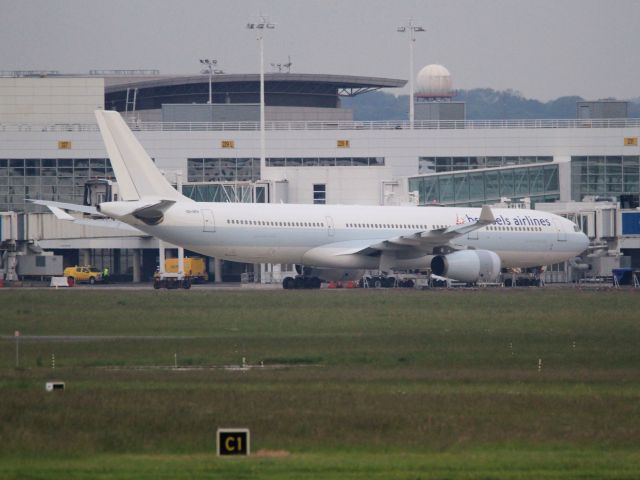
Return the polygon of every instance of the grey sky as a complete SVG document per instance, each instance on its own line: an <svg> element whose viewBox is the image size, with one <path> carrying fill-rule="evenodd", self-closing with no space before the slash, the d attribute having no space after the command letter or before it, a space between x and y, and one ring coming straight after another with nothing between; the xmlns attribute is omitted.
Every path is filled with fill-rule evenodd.
<svg viewBox="0 0 640 480"><path fill-rule="evenodd" d="M638 53L640 22L640 1L632 0L325 0L179 0L0 0L0 70L50 69L70 73L85 73L92 69L158 68L163 73L198 73L200 57L218 58L220 67L230 73L254 73L258 71L258 47L253 34L244 25L260 12L267 14L278 27L265 38L265 63L285 63L290 54L295 73L323 73L408 78L408 39L395 29L412 17L427 30L419 35L415 47L415 71L430 63L442 63L452 72L455 88L485 87L520 90L527 97L545 100L573 93L591 99L607 97L625 98L640 97L640 57Z"/></svg>

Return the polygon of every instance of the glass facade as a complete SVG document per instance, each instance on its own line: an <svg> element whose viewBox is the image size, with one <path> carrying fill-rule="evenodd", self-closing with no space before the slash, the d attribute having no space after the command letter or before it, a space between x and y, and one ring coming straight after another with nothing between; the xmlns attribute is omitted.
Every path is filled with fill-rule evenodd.
<svg viewBox="0 0 640 480"><path fill-rule="evenodd" d="M348 166L385 166L385 157L323 157L319 158L313 157L306 157L302 158L294 157L292 158L270 158L266 159L266 166L271 167L309 167Z"/></svg>
<svg viewBox="0 0 640 480"><path fill-rule="evenodd" d="M186 196L198 202L213 202L254 203L267 203L267 185L239 184L199 184L191 185L187 184L182 186L182 193Z"/></svg>
<svg viewBox="0 0 640 480"><path fill-rule="evenodd" d="M250 181L256 181L260 179L260 158L188 158L188 182L194 182L223 181L221 182Z"/></svg>
<svg viewBox="0 0 640 480"><path fill-rule="evenodd" d="M422 174L469 170L533 164L540 163L550 163L554 160L552 156L480 156L468 157L419 157L419 173Z"/></svg>
<svg viewBox="0 0 640 480"><path fill-rule="evenodd" d="M573 156L571 160L571 170L572 180L571 193L573 201L580 201L586 196L613 196L618 197L623 194L638 194L640 190L640 166L639 155L629 156Z"/></svg>
<svg viewBox="0 0 640 480"><path fill-rule="evenodd" d="M506 168L491 170L462 172L448 175L444 174L409 178L409 191L419 191L419 204L424 205L437 204L467 206L480 206L487 202L492 203L499 202L502 197L513 198L530 197L532 202L551 201L560 199L558 165L540 165L530 167Z"/></svg>
<svg viewBox="0 0 640 480"><path fill-rule="evenodd" d="M81 204L83 203L84 184L89 178L100 177L115 177L108 158L81 158L71 159L65 158L53 159L46 159L0 159L0 211L43 211L43 207L37 206L27 202L26 199L39 199Z"/></svg>

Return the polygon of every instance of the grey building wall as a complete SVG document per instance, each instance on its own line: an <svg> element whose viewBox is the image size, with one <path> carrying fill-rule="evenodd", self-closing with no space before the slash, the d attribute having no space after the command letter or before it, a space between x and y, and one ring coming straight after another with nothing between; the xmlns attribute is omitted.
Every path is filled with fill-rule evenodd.
<svg viewBox="0 0 640 480"><path fill-rule="evenodd" d="M414 106L414 112L415 120L465 120L465 102L416 102Z"/></svg>
<svg viewBox="0 0 640 480"><path fill-rule="evenodd" d="M259 122L260 115L259 104L164 104L160 121L169 122L240 122L244 121ZM351 109L339 108L291 107L267 106L265 110L266 121L353 121L353 114ZM140 112L132 112L130 116L136 117Z"/></svg>
<svg viewBox="0 0 640 480"><path fill-rule="evenodd" d="M582 102L577 102L577 118L586 119L624 118L628 118L628 102L624 101L586 101Z"/></svg>
<svg viewBox="0 0 640 480"><path fill-rule="evenodd" d="M260 115L260 111L259 104L164 104L162 107L162 121L167 122L222 122L259 121Z"/></svg>

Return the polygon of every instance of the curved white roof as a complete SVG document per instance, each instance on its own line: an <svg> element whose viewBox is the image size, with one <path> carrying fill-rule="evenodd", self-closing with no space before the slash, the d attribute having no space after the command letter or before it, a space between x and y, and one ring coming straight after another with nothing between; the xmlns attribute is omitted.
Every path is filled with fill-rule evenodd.
<svg viewBox="0 0 640 480"><path fill-rule="evenodd" d="M444 66L436 64L424 66L417 75L415 95L423 97L452 97L452 80L450 72Z"/></svg>

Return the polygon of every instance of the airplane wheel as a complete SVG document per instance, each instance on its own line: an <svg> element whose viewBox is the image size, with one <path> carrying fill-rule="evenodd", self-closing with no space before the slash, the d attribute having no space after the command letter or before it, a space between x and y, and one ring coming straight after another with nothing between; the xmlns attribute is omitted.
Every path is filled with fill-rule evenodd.
<svg viewBox="0 0 640 480"><path fill-rule="evenodd" d="M286 289L294 289L295 287L295 280L291 277L286 277L283 281L283 288Z"/></svg>
<svg viewBox="0 0 640 480"><path fill-rule="evenodd" d="M305 283L304 278L300 277L296 277L294 281L294 288L296 289L300 289L305 288Z"/></svg>
<svg viewBox="0 0 640 480"><path fill-rule="evenodd" d="M374 288L382 288L383 284L382 279L378 278L376 278L373 280L373 284Z"/></svg>
<svg viewBox="0 0 640 480"><path fill-rule="evenodd" d="M395 278L393 277L387 277L385 281L385 287L388 288L393 288L395 285Z"/></svg>

